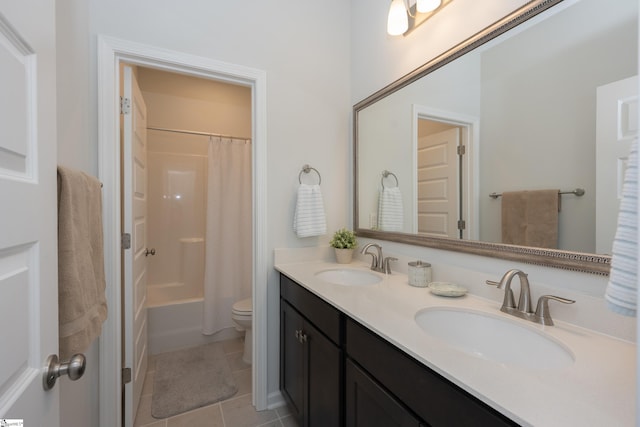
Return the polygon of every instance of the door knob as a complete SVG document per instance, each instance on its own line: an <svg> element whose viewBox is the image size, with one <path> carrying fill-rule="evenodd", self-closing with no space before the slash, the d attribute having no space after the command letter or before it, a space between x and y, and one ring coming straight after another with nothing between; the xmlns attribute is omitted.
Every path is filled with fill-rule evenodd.
<svg viewBox="0 0 640 427"><path fill-rule="evenodd" d="M147 256L152 255L152 256L156 254L156 252L155 248L149 249L150 248L146 248L145 251L145 256Z"/></svg>
<svg viewBox="0 0 640 427"><path fill-rule="evenodd" d="M86 357L82 354L74 354L69 361L65 363L59 363L58 355L52 354L47 358L46 365L46 370L43 375L43 387L45 391L47 391L53 388L56 382L57 378L63 375L69 375L70 380L74 381L80 378L84 374L86 367Z"/></svg>

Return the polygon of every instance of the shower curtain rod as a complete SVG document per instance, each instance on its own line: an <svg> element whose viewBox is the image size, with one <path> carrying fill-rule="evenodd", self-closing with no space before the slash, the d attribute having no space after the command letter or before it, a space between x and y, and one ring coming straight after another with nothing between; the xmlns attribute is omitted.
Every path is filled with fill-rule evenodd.
<svg viewBox="0 0 640 427"><path fill-rule="evenodd" d="M203 132L186 130L175 129L154 127L147 127L147 130L153 130L169 132L187 134L198 135L212 137L226 138L242 140L251 141L251 138L220 134Z"/></svg>

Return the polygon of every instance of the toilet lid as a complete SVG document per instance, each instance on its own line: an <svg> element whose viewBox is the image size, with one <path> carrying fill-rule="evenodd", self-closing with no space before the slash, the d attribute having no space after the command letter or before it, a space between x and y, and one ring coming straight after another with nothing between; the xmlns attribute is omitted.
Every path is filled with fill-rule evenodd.
<svg viewBox="0 0 640 427"><path fill-rule="evenodd" d="M241 300L233 304L232 310L235 312L247 313L251 313L252 311L252 298L246 298L248 299Z"/></svg>

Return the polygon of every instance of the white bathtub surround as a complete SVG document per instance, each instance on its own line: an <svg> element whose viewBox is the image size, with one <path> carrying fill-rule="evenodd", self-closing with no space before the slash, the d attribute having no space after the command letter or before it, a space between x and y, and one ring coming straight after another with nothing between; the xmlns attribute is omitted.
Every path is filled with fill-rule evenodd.
<svg viewBox="0 0 640 427"><path fill-rule="evenodd" d="M153 355L164 352L206 344L240 337L241 333L232 327L223 329L212 335L202 335L203 299L201 298L187 300L179 301L172 300L167 304L148 307L148 326L149 354Z"/></svg>
<svg viewBox="0 0 640 427"><path fill-rule="evenodd" d="M550 307L556 326L539 325L499 312L503 291L492 288L489 299L470 294L460 298L435 297L428 289L409 286L407 274L397 273L389 275L371 272L365 262L355 262L349 267L379 275L382 281L372 285L354 286L334 285L318 279L314 274L325 269L345 268L333 262L321 261L276 263L276 268L311 291L468 392L522 425L567 426L602 425L635 426L635 344L567 323L559 318L560 313L569 309L558 304ZM562 343L574 357L572 365L550 369L528 368L494 362L456 350L424 332L414 319L415 314L427 307L448 307L475 311L490 316L503 316L523 327ZM453 281L465 277L462 268L446 264L436 257L427 257L424 251L420 258L433 264L435 280ZM484 288L484 280L480 285L476 277L467 270L466 279L459 283L469 288L472 293ZM531 272L530 279L534 301L539 295L541 285ZM496 272L490 274L476 271L476 275L495 280ZM451 253L449 257L473 267L469 259L457 260L458 254ZM276 252L276 261L287 258L286 251L280 250ZM550 293L566 296L567 289L556 289ZM518 266L508 263L512 267L535 271L529 266ZM584 304L583 300L578 300L571 308ZM384 255L398 256L389 252Z"/></svg>
<svg viewBox="0 0 640 427"><path fill-rule="evenodd" d="M220 330L234 326L232 319L232 307L235 302L251 296L252 278L252 243L251 142L228 138L211 138L209 142L208 155L208 167L205 274L204 289L204 308L202 324L202 333L208 335L213 334Z"/></svg>

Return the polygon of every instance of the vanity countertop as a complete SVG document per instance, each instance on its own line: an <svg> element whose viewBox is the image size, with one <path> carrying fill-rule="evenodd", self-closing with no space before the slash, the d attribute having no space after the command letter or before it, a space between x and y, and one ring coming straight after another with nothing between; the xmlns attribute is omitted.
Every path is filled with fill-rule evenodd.
<svg viewBox="0 0 640 427"><path fill-rule="evenodd" d="M504 314L499 311L500 304L468 294L459 298L450 298L433 295L428 288L410 287L405 274L380 275L383 281L373 285L349 286L332 284L316 278L315 273L326 269L349 268L370 271L365 263L357 262L347 265L319 261L279 264L275 268L307 289L490 406L522 425L543 426L634 426L635 422L636 345L557 320L554 326L543 326ZM492 315L504 316L529 328L534 328L565 344L575 356L575 362L569 367L545 370L509 366L472 356L439 343L424 332L413 319L420 309L438 306L470 309Z"/></svg>

